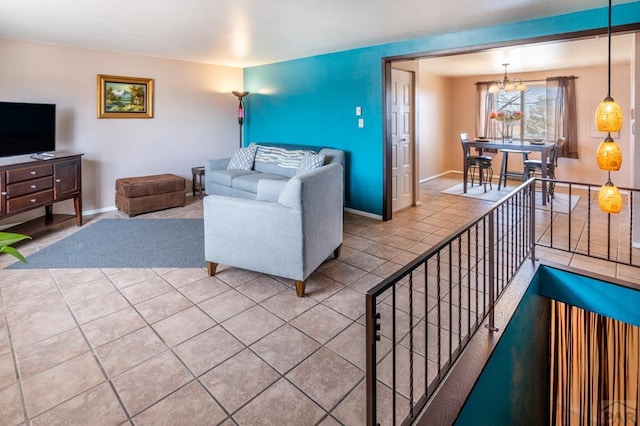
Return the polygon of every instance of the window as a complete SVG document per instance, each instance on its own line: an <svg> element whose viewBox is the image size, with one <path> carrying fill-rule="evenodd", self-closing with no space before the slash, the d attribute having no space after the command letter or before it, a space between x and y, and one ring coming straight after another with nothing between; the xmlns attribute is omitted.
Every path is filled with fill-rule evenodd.
<svg viewBox="0 0 640 426"><path fill-rule="evenodd" d="M522 111L524 115L523 119L513 123L513 137L517 139L540 139L547 138L547 110L555 105L555 101L551 99L547 101L547 94L546 85L542 82L531 84L528 85L526 90L522 92L499 92L496 96L496 110Z"/></svg>

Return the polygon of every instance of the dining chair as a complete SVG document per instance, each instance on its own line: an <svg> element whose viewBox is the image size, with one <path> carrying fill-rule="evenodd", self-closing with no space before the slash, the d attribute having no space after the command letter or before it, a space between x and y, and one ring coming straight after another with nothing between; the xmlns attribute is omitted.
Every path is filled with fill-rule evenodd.
<svg viewBox="0 0 640 426"><path fill-rule="evenodd" d="M549 183L547 194L548 198L553 198L556 177L555 172L558 162L558 152L564 145L567 139L563 138L559 138L553 146L549 149L549 153L547 161L547 178L551 180ZM525 173L523 179L525 181L538 173L541 173L542 168L542 164L541 160L535 159L529 159L524 161L524 169Z"/></svg>
<svg viewBox="0 0 640 426"><path fill-rule="evenodd" d="M492 157L484 155L470 155L470 147L468 146L469 138L468 133L460 133L460 139L462 146L467 167L471 175L471 186L473 186L475 178L475 171L478 170L478 178L479 186L484 184L484 192L486 192L486 187L488 183L491 190L492 188L492 179L493 175L492 164Z"/></svg>
<svg viewBox="0 0 640 426"><path fill-rule="evenodd" d="M528 160L528 156L532 151L527 151L512 149L505 149L500 150L502 156L498 186L498 190L500 190L501 186L507 186L507 178L509 177L521 179L524 179L527 173L525 168L523 167L522 171L508 170L508 160L509 154L518 154L522 155L523 163Z"/></svg>

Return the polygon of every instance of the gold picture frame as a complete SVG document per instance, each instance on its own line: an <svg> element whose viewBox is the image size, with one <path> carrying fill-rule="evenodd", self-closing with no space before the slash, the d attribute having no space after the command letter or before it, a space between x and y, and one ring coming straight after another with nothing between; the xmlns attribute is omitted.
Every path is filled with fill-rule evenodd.
<svg viewBox="0 0 640 426"><path fill-rule="evenodd" d="M153 118L153 102L154 80L149 78L128 77L98 74L97 79L97 118Z"/></svg>

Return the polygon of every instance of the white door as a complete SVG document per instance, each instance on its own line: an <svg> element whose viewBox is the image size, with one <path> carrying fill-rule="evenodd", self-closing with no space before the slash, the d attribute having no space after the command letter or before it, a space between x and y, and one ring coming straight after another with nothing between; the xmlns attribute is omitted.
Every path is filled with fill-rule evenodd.
<svg viewBox="0 0 640 426"><path fill-rule="evenodd" d="M413 74L407 71L392 69L391 75L392 83L391 131L392 135L392 211L397 211L413 204L413 190L414 184L413 171L412 126Z"/></svg>

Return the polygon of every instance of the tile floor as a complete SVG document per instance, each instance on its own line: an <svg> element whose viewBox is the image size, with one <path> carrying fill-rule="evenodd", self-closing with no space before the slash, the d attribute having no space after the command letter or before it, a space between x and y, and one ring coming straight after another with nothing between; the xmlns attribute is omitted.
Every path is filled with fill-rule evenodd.
<svg viewBox="0 0 640 426"><path fill-rule="evenodd" d="M92 269L0 270L0 425L110 424L223 425L363 425L365 417L365 357L364 292L462 225L491 207L494 203L440 193L461 180L460 175L452 174L421 185L421 206L403 210L387 223L346 213L344 243L340 259L327 260L308 280L306 298L297 298L291 281L233 268L222 268L215 277L208 277L204 268L190 269ZM605 262L585 262L583 257L541 249L538 253L559 262L632 276L632 272ZM79 230L71 220L19 248L26 255ZM201 200L191 197L187 206L139 217L202 217ZM86 226L103 217L121 217L118 212L86 218ZM8 256L0 256L1 269L14 261Z"/></svg>

